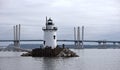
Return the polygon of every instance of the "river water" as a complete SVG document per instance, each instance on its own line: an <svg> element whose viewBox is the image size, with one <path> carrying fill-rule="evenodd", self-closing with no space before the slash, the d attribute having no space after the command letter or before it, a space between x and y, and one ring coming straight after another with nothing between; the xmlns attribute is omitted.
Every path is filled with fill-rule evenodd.
<svg viewBox="0 0 120 70"><path fill-rule="evenodd" d="M23 57L19 56L23 53L19 52L0 52L0 70L119 70L120 68L120 49L82 49L84 50L76 49L71 49L76 52L80 57L65 58L61 57L54 58L42 57Z"/></svg>

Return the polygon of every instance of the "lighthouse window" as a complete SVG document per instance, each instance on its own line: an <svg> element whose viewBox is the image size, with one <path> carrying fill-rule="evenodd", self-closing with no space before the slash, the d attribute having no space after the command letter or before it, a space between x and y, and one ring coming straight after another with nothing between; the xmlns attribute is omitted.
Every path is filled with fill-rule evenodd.
<svg viewBox="0 0 120 70"><path fill-rule="evenodd" d="M53 38L55 39L56 37L54 34Z"/></svg>
<svg viewBox="0 0 120 70"><path fill-rule="evenodd" d="M44 40L44 44L45 46L45 42Z"/></svg>
<svg viewBox="0 0 120 70"><path fill-rule="evenodd" d="M52 25L52 23L48 23L48 25Z"/></svg>

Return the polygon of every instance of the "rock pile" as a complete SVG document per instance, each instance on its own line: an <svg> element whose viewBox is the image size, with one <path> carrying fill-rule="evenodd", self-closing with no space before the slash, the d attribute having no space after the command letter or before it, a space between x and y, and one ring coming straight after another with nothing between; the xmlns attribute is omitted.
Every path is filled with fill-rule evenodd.
<svg viewBox="0 0 120 70"><path fill-rule="evenodd" d="M77 54L67 48L64 49L56 56L61 57L78 57L78 55L75 55Z"/></svg>
<svg viewBox="0 0 120 70"><path fill-rule="evenodd" d="M53 49L49 47L45 48L38 48L34 49L30 52L22 54L21 56L26 56L39 57L78 57L78 55L75 55L77 54L67 48L63 48L57 47Z"/></svg>

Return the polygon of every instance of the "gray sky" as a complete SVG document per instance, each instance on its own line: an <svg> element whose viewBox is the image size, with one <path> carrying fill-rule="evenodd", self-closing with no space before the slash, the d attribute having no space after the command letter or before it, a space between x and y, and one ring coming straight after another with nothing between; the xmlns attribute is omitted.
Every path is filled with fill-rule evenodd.
<svg viewBox="0 0 120 70"><path fill-rule="evenodd" d="M0 0L0 39L13 39L13 34L12 30L13 25L20 24L22 25L22 39L42 39L43 35L43 33L41 29L44 26L45 22L45 18L46 16L51 17L53 18L54 22L59 29L58 34L58 39L73 39L73 27L81 26L84 25L85 27L85 39L105 40L120 40L120 1L118 0Z"/></svg>

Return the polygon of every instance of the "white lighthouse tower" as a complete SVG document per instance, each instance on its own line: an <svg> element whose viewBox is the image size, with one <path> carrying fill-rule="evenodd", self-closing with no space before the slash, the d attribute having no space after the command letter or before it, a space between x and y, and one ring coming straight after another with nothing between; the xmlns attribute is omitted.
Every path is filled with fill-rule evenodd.
<svg viewBox="0 0 120 70"><path fill-rule="evenodd" d="M46 26L41 29L44 31L44 43L43 41L44 48L46 47L50 47L53 48L51 49L56 48L57 44L57 36L56 35L57 27L55 27L53 22L51 18L47 19L47 16L46 19Z"/></svg>

